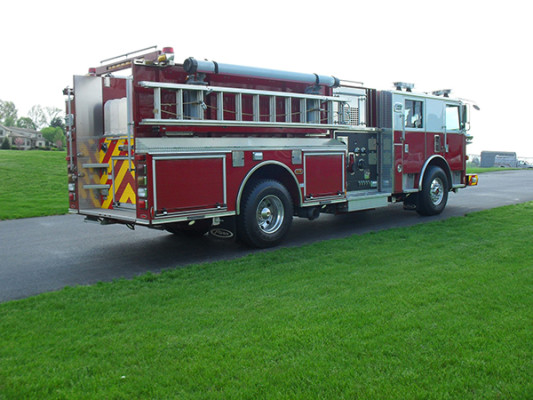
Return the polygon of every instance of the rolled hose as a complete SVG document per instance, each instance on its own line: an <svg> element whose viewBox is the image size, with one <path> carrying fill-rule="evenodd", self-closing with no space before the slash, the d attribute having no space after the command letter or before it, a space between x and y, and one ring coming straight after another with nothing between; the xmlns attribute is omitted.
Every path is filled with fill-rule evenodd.
<svg viewBox="0 0 533 400"><path fill-rule="evenodd" d="M340 80L333 76L314 74L316 73L303 73L286 71L254 67L218 63L214 61L198 60L192 57L188 57L184 62L183 67L188 74L199 73L229 74L234 75L272 79L304 83L312 85L320 85L330 87L336 87L340 86Z"/></svg>

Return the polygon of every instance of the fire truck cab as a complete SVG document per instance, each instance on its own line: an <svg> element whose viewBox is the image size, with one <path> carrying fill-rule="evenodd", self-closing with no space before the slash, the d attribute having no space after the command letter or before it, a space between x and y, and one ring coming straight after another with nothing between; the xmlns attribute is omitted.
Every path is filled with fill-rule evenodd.
<svg viewBox="0 0 533 400"><path fill-rule="evenodd" d="M468 132L468 104L449 97L449 91L426 94L412 93L412 85L397 82L394 90L377 90L344 82L332 76L281 71L219 63L188 58L181 64L175 63L172 48L166 48L135 56L125 55L82 76L74 76L74 87L66 89L69 187L69 209L91 221L164 229L172 233L201 235L209 232L220 237L236 237L253 247L269 247L280 243L287 234L294 216L315 219L322 213L344 213L381 207L398 201L424 215L438 214L444 209L449 192L477 183L477 176L466 174L466 145L472 139ZM130 75L118 76L116 71L129 67Z"/></svg>

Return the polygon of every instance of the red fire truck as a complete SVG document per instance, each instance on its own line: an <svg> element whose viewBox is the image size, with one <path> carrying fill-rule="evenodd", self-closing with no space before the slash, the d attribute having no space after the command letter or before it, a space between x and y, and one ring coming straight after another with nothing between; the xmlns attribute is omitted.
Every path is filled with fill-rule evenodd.
<svg viewBox="0 0 533 400"><path fill-rule="evenodd" d="M413 85L397 82L394 90L377 90L331 76L241 66L188 58L181 64L175 63L172 47L160 50L144 49L141 55L126 54L89 70L89 75L75 76L73 88L65 88L67 112L69 209L71 213L84 215L87 220L104 224L121 223L133 228L137 225L166 230L178 234L234 236L252 247L276 246L286 236L294 216L315 219L322 213L345 213L387 206L390 202L399 202L423 215L434 215L443 211L449 192L477 183L477 176L466 174L466 145L470 141L467 102L448 97L448 91L423 94L412 92ZM128 68L128 76L116 72Z"/></svg>

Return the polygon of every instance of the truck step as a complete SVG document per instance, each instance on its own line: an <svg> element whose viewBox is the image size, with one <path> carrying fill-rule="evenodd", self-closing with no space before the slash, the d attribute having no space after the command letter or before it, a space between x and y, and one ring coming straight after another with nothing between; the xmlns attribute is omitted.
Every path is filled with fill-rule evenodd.
<svg viewBox="0 0 533 400"><path fill-rule="evenodd" d="M82 166L84 168L106 168L106 170L109 166L109 164L105 163L83 163Z"/></svg>
<svg viewBox="0 0 533 400"><path fill-rule="evenodd" d="M82 186L84 187L82 188L87 189L109 189L110 187L110 185L108 184L86 184Z"/></svg>

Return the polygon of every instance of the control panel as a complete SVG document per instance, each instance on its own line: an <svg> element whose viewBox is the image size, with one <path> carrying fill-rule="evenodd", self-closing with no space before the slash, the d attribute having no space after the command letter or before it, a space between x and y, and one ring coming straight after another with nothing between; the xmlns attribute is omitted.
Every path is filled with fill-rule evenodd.
<svg viewBox="0 0 533 400"><path fill-rule="evenodd" d="M370 190L374 190L378 188L378 149L377 134L372 132L336 132L335 137L347 146L346 171L347 191Z"/></svg>

